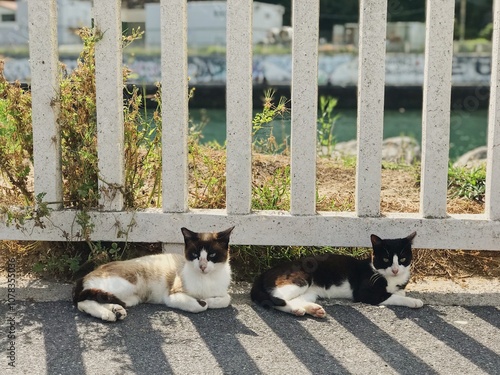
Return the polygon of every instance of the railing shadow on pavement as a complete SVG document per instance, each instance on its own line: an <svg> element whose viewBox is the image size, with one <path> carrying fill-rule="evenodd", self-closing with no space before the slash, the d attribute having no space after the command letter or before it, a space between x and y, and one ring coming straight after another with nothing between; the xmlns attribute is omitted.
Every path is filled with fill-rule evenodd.
<svg viewBox="0 0 500 375"><path fill-rule="evenodd" d="M192 314L169 309L159 305L139 305L130 309L130 316L118 323L105 323L77 311L70 301L37 302L23 301L16 306L18 331L25 343L43 347L45 358L29 358L29 363L40 361L48 373L59 373L65 369L76 375L90 373L86 363L92 356L110 359L113 368L123 373L154 373L160 368L164 374L173 373L183 365L184 360L208 354L217 370L226 373L252 373L262 372L254 352L249 351L242 337L247 336L252 341L258 336L272 333L301 363L309 372L317 374L324 373L326 362L331 373L344 374L350 373L332 350L343 343L322 341L321 332L334 332L340 326L399 374L418 373L435 374L436 370L396 337L392 337L389 331L361 311L356 304L324 304L328 316L326 320L307 317L300 318L254 305L246 296L235 298L239 303L222 311L210 310L200 314ZM417 310L399 307L388 307L393 313L396 320L409 320L414 325L487 373L496 373L500 361L495 351L446 320L446 306L427 305ZM491 325L495 329L500 329L500 315L496 306L461 306L464 311ZM8 305L0 305L0 315L8 316ZM178 358L172 347L187 351ZM22 352L23 356L30 355L29 347ZM258 318L254 323L244 320ZM94 366L105 366L101 362Z"/></svg>
<svg viewBox="0 0 500 375"><path fill-rule="evenodd" d="M439 311L439 307L425 306L425 314L419 314L418 319L411 320L422 329L452 349L487 373L492 374L497 374L499 369L500 361L499 356L490 349L445 320L443 317L446 314ZM489 306L476 306L467 309L484 320L500 328L499 319L498 317L499 313L495 307ZM398 318L403 319L408 318L408 314L404 309L396 307L390 307ZM496 318L489 317L490 311ZM491 323L496 321L496 324Z"/></svg>
<svg viewBox="0 0 500 375"><path fill-rule="evenodd" d="M438 374L435 370L400 343L360 312L352 306L342 305L335 305L333 306L324 306L328 314L366 346L381 357L384 361L400 374ZM405 314L409 314L407 308Z"/></svg>
<svg viewBox="0 0 500 375"><path fill-rule="evenodd" d="M310 317L298 317L275 311L262 308L262 307L253 305L252 307L255 312L283 342L312 374L321 374L325 372L325 363L328 363L327 368L329 373L338 375L343 374L350 374L350 372L325 348L299 323L306 319L316 319ZM321 318L316 320L322 322ZM275 317L277 313L279 318Z"/></svg>
<svg viewBox="0 0 500 375"><path fill-rule="evenodd" d="M500 329L500 312L498 308L494 306L468 306L464 308L466 309L479 318L497 328Z"/></svg>

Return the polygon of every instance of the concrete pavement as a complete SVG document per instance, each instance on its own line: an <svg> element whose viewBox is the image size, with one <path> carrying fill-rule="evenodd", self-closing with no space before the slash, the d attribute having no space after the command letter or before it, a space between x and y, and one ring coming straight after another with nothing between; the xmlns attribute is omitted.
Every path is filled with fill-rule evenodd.
<svg viewBox="0 0 500 375"><path fill-rule="evenodd" d="M128 318L118 323L104 323L77 311L70 302L70 286L39 281L17 282L15 305L9 304L6 280L0 278L0 325L0 374L261 374L500 374L500 285L498 281L471 280L464 286L437 280L425 280L410 285L410 294L423 299L426 305L418 310L396 307L376 307L341 301L322 302L328 314L327 319L299 318L275 311L265 310L252 304L248 297L248 285L240 284L234 285L232 306L226 309L190 314L172 310L160 305L142 305L130 308Z"/></svg>

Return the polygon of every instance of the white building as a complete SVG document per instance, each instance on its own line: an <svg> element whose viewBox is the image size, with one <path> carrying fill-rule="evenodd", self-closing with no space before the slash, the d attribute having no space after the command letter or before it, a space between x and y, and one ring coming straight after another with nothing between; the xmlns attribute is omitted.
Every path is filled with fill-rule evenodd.
<svg viewBox="0 0 500 375"><path fill-rule="evenodd" d="M91 27L92 13L92 5L90 0L58 0L58 40L60 45L81 44L81 38L74 32L83 27Z"/></svg>
<svg viewBox="0 0 500 375"><path fill-rule="evenodd" d="M11 22L15 22L15 14L17 7L16 3L13 1L0 1L0 25L3 25L11 23Z"/></svg>
<svg viewBox="0 0 500 375"><path fill-rule="evenodd" d="M60 45L76 44L80 44L81 40L74 32L81 27L91 27L91 11L92 5L90 0L58 0L58 5L57 9L58 17L58 39ZM0 1L0 45L24 45L28 44L28 0L18 0L17 2L5 1Z"/></svg>
<svg viewBox="0 0 500 375"><path fill-rule="evenodd" d="M23 30L27 30L27 11L24 9L19 9L18 4L20 2L10 1L0 1L0 45L19 45L28 43L28 35Z"/></svg>
<svg viewBox="0 0 500 375"><path fill-rule="evenodd" d="M387 36L386 40L387 52L403 52L407 53L414 52L423 52L425 44L425 23L421 22L388 22L386 30ZM337 45L351 45L358 46L359 38L359 23L348 23L344 25L334 25L332 42Z"/></svg>
<svg viewBox="0 0 500 375"><path fill-rule="evenodd" d="M226 45L226 1L191 1L187 3L188 21L188 44L191 46ZM260 2L253 2L253 44L265 42L269 31L274 28L281 28L283 24L284 7L280 5L269 4ZM145 37L147 46L159 46L161 38L160 33L160 5L157 3L149 3L145 5L146 17L146 28Z"/></svg>

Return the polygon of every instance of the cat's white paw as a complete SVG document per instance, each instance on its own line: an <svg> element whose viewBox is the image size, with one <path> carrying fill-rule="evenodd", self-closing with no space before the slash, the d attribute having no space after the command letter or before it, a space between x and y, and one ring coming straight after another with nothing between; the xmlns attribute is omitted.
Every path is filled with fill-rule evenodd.
<svg viewBox="0 0 500 375"><path fill-rule="evenodd" d="M180 309L184 311L195 313L201 312L207 310L208 306L207 302L204 300L193 298L193 297L181 292L178 293L168 294L164 297L164 301L167 306L174 308Z"/></svg>
<svg viewBox="0 0 500 375"><path fill-rule="evenodd" d="M116 317L116 319L121 320L125 319L126 315L127 317L127 313L126 311L122 306L118 305L113 305L112 310Z"/></svg>
<svg viewBox="0 0 500 375"><path fill-rule="evenodd" d="M231 299L230 295L228 293L228 295L221 297L212 297L205 299L206 303L208 304L208 308L224 308L229 306Z"/></svg>
<svg viewBox="0 0 500 375"><path fill-rule="evenodd" d="M105 321L113 322L117 320L122 320L127 316L127 312L126 311L122 306L115 304L114 305L110 305L102 306L106 309L103 309L101 315L101 319Z"/></svg>
<svg viewBox="0 0 500 375"><path fill-rule="evenodd" d="M101 314L101 319L104 321L115 322L117 319L117 317L115 313L109 310L103 310Z"/></svg>
<svg viewBox="0 0 500 375"><path fill-rule="evenodd" d="M305 307L305 311L309 314L313 316L318 318L322 318L326 317L326 313L322 306L321 306L317 304L313 303L311 304L310 304Z"/></svg>
<svg viewBox="0 0 500 375"><path fill-rule="evenodd" d="M301 307L299 308L294 309L290 312L293 312L291 313L297 316L304 316L306 314L306 310L303 308Z"/></svg>
<svg viewBox="0 0 500 375"><path fill-rule="evenodd" d="M208 307L208 303L204 300L195 300L195 302L191 304L191 305L187 310L193 313L197 313L201 312L206 311Z"/></svg>
<svg viewBox="0 0 500 375"><path fill-rule="evenodd" d="M403 306L413 308L419 308L423 306L423 302L419 299L408 297L404 297L397 294L392 294L388 299L381 303L381 305L390 305Z"/></svg>
<svg viewBox="0 0 500 375"><path fill-rule="evenodd" d="M410 300L409 301L408 307L413 308L419 308L423 307L424 304L422 300L414 298L412 298L406 297Z"/></svg>

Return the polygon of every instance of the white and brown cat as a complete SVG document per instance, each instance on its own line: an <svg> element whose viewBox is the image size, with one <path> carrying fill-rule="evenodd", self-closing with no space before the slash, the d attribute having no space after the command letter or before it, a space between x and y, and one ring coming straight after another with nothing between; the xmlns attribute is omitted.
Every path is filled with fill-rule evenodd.
<svg viewBox="0 0 500 375"><path fill-rule="evenodd" d="M185 245L184 254L156 254L123 261L117 261L102 265L78 281L73 291L73 301L79 310L105 321L123 320L127 315L126 308L142 303L151 303L164 304L170 307L194 313L204 311L208 308L225 308L231 303L228 289L231 279L231 271L229 261L229 243L230 235L234 226L224 231L216 233L197 233L181 227Z"/></svg>
<svg viewBox="0 0 500 375"><path fill-rule="evenodd" d="M384 239L372 234L373 258L360 260L350 256L331 254L326 254L313 257L308 257L278 265L268 270L256 278L251 291L251 297L253 301L266 307L270 307L299 316L307 314L320 318L325 317L326 313L322 306L316 303L317 298L347 298L357 302L362 302L375 305L396 305L419 309L424 304L421 300L405 296L404 289L410 279L410 265L412 258L412 250L411 245L416 232L404 238L390 239Z"/></svg>

